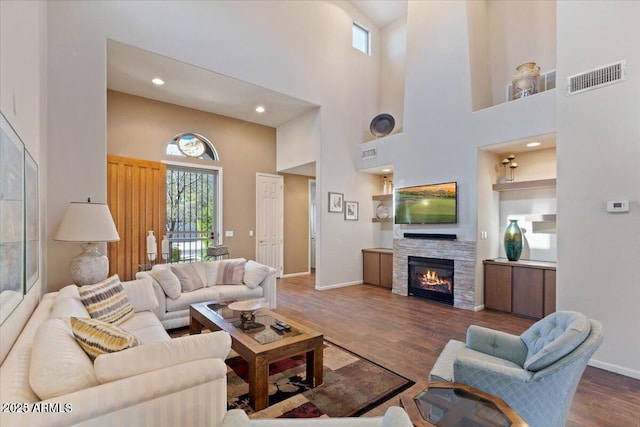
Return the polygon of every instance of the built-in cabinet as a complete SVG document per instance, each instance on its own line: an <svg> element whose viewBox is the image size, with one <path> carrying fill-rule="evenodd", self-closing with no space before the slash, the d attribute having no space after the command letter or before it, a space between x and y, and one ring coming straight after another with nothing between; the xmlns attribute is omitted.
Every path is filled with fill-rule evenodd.
<svg viewBox="0 0 640 427"><path fill-rule="evenodd" d="M362 249L363 257L363 283L380 286L388 288L392 288L393 282L393 250L384 248Z"/></svg>
<svg viewBox="0 0 640 427"><path fill-rule="evenodd" d="M555 263L534 261L512 261L497 259L497 260L484 260L484 308L497 310L539 319L554 312L556 308L556 268Z"/></svg>

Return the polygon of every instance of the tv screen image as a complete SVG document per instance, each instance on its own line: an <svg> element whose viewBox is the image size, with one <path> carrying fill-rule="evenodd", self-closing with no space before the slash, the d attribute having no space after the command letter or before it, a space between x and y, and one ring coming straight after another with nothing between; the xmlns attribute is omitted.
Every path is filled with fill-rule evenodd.
<svg viewBox="0 0 640 427"><path fill-rule="evenodd" d="M396 189L395 194L395 224L453 224L457 223L457 182L449 182L447 183L434 184L400 188Z"/></svg>

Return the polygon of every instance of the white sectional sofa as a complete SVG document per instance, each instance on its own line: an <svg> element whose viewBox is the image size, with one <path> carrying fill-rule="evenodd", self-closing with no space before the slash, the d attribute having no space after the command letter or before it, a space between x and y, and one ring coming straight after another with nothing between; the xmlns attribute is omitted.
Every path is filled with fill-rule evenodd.
<svg viewBox="0 0 640 427"><path fill-rule="evenodd" d="M153 290L160 305L153 311L166 329L172 329L189 325L190 320L189 311L190 304L209 301L218 301L234 299L249 299L262 298L266 300L269 309L274 309L276 305L276 270L268 266L241 258L176 264L157 264L149 271L136 273L136 279L148 279L153 285Z"/></svg>
<svg viewBox="0 0 640 427"><path fill-rule="evenodd" d="M226 366L224 361L230 349L231 341L227 332L217 332L171 339L153 311L158 305L151 282L144 279L121 283L133 309L133 316L117 327L133 335L138 342L137 346L116 352L97 356L93 362L76 340L70 326L70 317L88 318L89 314L79 297L78 287L70 285L55 293L45 294L0 368L0 393L3 409L0 413L0 426L71 426L142 425L165 426L192 425L220 426L226 411Z"/></svg>

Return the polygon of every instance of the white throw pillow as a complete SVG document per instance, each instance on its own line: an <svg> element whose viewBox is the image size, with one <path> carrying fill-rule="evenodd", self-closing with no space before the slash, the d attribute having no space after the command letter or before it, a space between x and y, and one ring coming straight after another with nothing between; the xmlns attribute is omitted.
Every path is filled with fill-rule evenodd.
<svg viewBox="0 0 640 427"><path fill-rule="evenodd" d="M204 263L205 271L205 276L206 286L215 286L217 283L218 269L221 261L209 261Z"/></svg>
<svg viewBox="0 0 640 427"><path fill-rule="evenodd" d="M151 311L157 309L159 305L158 301L153 290L153 286L150 279L138 279L121 283L136 313L144 311ZM79 318L83 316L75 316Z"/></svg>
<svg viewBox="0 0 640 427"><path fill-rule="evenodd" d="M168 265L164 265L162 266L154 266L151 273L154 278L160 285L165 293L169 298L176 299L180 297L181 293L181 285L179 280Z"/></svg>
<svg viewBox="0 0 640 427"><path fill-rule="evenodd" d="M245 266L243 281L245 285L252 289L257 288L260 284L270 273L272 269L268 266L258 263L254 261L248 261Z"/></svg>
<svg viewBox="0 0 640 427"><path fill-rule="evenodd" d="M60 319L50 319L42 324L36 332L31 352L31 360L29 368L29 380L31 387L41 400L48 399L92 387L99 384L96 378L92 361L75 340L68 321Z"/></svg>
<svg viewBox="0 0 640 427"><path fill-rule="evenodd" d="M72 316L81 317L89 317L89 314L86 308L80 299L78 288L74 283L61 289L55 297L51 308L51 312L48 319L58 318L63 319L67 319Z"/></svg>
<svg viewBox="0 0 640 427"><path fill-rule="evenodd" d="M180 282L181 286L182 292L188 292L205 287L205 284L197 270L195 266L190 263L182 263L178 264L171 265L171 269L178 278Z"/></svg>
<svg viewBox="0 0 640 427"><path fill-rule="evenodd" d="M218 269L218 276L216 282L217 284L228 285L240 285L244 284L243 282L246 260L242 258L239 259L221 260Z"/></svg>

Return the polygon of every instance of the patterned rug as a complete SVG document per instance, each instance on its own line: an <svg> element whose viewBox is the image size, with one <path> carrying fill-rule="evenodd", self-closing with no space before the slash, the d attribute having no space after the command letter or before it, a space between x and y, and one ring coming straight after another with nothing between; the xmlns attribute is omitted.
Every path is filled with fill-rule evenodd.
<svg viewBox="0 0 640 427"><path fill-rule="evenodd" d="M325 340L323 363L324 367L324 384L312 389L305 383L306 369L304 354L271 364L269 370L269 407L255 413L249 405L248 388L248 366L241 357L232 355L227 359L228 409L241 408L252 418L280 418L339 417L358 416L368 411L413 385L414 382Z"/></svg>

